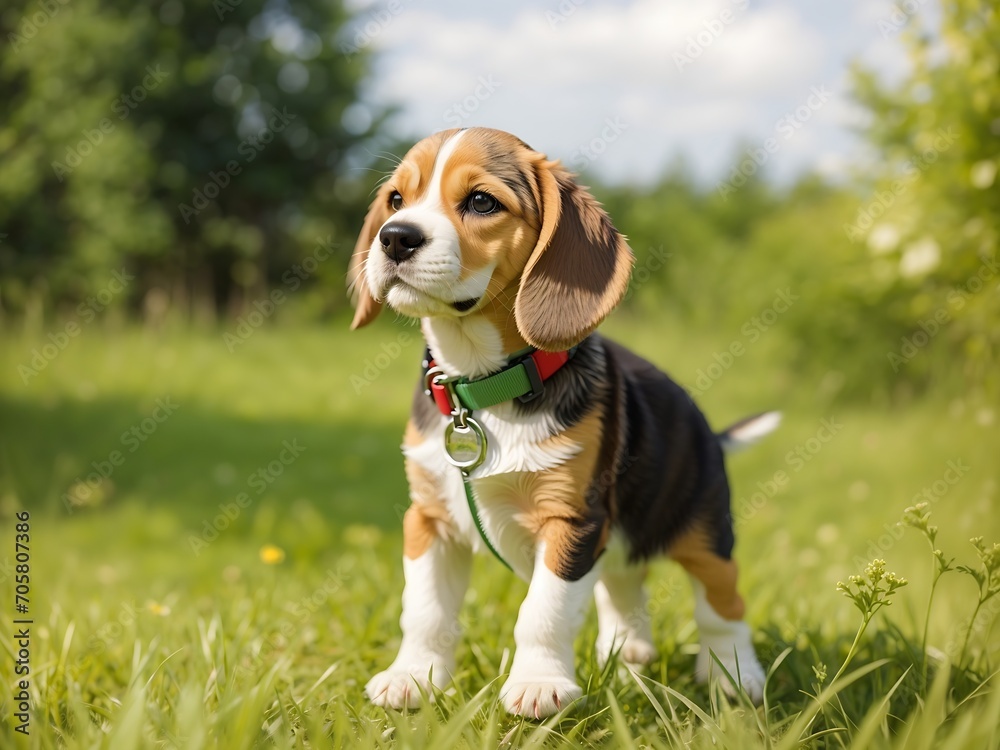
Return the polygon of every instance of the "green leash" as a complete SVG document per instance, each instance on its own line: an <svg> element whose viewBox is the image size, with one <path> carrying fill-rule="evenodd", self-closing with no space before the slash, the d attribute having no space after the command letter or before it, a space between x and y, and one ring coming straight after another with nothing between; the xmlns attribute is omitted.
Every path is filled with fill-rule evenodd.
<svg viewBox="0 0 1000 750"><path fill-rule="evenodd" d="M425 377L426 392L430 395L432 385L444 389L451 411L452 422L446 425L444 433L445 452L449 461L461 471L464 490L472 518L479 534L488 549L509 570L513 570L496 548L487 534L480 516L470 479L470 473L485 460L488 443L485 431L471 415L471 405L467 406L465 402L471 394L459 392L456 386L465 385L447 377L440 368L435 367L428 370ZM508 400L530 390L527 380L522 384L518 378L493 379L490 397L496 403ZM485 408L478 399L475 406Z"/></svg>
<svg viewBox="0 0 1000 750"><path fill-rule="evenodd" d="M485 460L487 449L487 437L481 426L471 415L473 410L482 409L516 399L524 403L540 396L544 389L543 381L569 360L576 351L575 347L563 353L541 353L531 347L511 356L509 365L495 374L474 380L462 377L449 377L439 366L434 366L429 348L425 360L425 394L433 398L443 413L449 413L453 421L445 427L444 436L445 451L449 462L461 470L468 505L477 530L488 549L509 570L513 570L490 540L482 523L470 479L470 473ZM546 374L543 378L536 358L547 357Z"/></svg>
<svg viewBox="0 0 1000 750"><path fill-rule="evenodd" d="M469 478L464 469L462 473L463 479L463 484L469 508L476 527L483 541L492 554L509 570L513 572L511 567L494 546L490 540L485 530L478 512L478 508Z"/></svg>

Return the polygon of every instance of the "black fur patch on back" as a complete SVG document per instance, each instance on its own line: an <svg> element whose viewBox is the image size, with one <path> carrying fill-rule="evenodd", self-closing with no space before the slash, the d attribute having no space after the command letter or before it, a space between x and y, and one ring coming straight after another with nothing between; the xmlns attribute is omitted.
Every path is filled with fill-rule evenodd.
<svg viewBox="0 0 1000 750"><path fill-rule="evenodd" d="M609 370L614 371L622 381L625 419L622 454L629 463L621 471L615 484L616 525L623 530L630 544L630 556L633 560L644 559L667 551L670 543L699 520L712 537L714 552L724 558L730 558L734 541L731 525L729 488L720 445L701 412L683 389L651 364L616 343L604 340Z"/></svg>

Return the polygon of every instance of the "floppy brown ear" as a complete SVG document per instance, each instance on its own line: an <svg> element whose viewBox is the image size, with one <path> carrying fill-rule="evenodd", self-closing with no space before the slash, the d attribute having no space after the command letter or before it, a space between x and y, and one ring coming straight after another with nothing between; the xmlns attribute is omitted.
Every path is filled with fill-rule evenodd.
<svg viewBox="0 0 1000 750"><path fill-rule="evenodd" d="M384 197L380 192L370 206L350 262L348 274L349 287L355 306L355 313L351 326L352 330L362 327L374 320L381 310L382 306L372 295L366 277L365 266L371 245L378 231L388 218L389 210Z"/></svg>
<svg viewBox="0 0 1000 750"><path fill-rule="evenodd" d="M620 301L626 291L634 259L625 239L614 227L605 211L586 189L575 183L569 173L557 162L542 162L537 165L541 196L542 225L538 241L523 271L515 305L515 320L519 331L528 343L542 350L557 351L572 347L594 330Z"/></svg>

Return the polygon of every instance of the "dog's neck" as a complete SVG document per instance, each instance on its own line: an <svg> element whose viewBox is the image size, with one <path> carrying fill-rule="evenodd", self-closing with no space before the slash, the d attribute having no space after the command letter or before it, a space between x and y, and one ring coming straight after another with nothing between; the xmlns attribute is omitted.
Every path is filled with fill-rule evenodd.
<svg viewBox="0 0 1000 750"><path fill-rule="evenodd" d="M478 378L502 368L507 361L499 331L481 315L472 315L460 318L433 317L423 318L421 322L422 330L436 364L450 376L464 376L470 378Z"/></svg>
<svg viewBox="0 0 1000 750"><path fill-rule="evenodd" d="M421 328L436 363L450 376L464 376L470 378L479 378L503 368L506 364L509 356L528 347L517 328L514 318L513 295L500 294L477 311L462 317L427 317L421 319Z"/></svg>

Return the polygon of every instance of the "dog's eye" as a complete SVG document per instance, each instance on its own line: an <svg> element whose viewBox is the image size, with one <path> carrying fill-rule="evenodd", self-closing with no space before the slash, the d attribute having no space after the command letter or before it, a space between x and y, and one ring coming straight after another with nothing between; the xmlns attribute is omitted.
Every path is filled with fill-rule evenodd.
<svg viewBox="0 0 1000 750"><path fill-rule="evenodd" d="M400 193L394 191L390 196L389 201L391 207L395 212L401 209L403 205L403 199Z"/></svg>
<svg viewBox="0 0 1000 750"><path fill-rule="evenodd" d="M498 210L501 206L497 199L485 192L474 192L469 197L467 201L467 206L476 213L481 214L489 214Z"/></svg>

